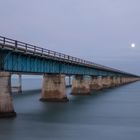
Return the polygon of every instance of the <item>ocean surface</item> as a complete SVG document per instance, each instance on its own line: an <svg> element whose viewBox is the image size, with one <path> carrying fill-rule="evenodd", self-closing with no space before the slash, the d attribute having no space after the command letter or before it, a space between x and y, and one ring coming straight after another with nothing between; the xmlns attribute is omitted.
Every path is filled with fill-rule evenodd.
<svg viewBox="0 0 140 140"><path fill-rule="evenodd" d="M0 119L0 140L140 140L140 82L137 82L119 87L100 91L96 92L93 92L91 96L74 96L70 95L71 89L67 87L67 94L70 100L69 102L65 103L45 103L39 101L40 97L42 83L41 79L23 79L23 90L24 90L22 94L14 94L13 96L14 108L17 113L17 117L13 119Z"/></svg>

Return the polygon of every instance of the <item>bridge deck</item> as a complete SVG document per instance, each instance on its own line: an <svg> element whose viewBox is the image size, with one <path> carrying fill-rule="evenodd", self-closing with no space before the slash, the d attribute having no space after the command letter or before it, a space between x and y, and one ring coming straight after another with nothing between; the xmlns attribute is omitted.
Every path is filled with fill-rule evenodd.
<svg viewBox="0 0 140 140"><path fill-rule="evenodd" d="M48 61L52 60L56 62L54 63L61 64L67 64L67 66L71 65L76 67L81 67L87 69L87 68L91 71L92 68L97 73L98 70L101 74L103 72L115 74L137 76L129 73L128 73L112 68L101 65L88 61L74 57L61 53L39 47L26 43L19 41L7 38L0 36L0 44L1 58L4 57L4 59L3 61L6 59L13 59L11 60L15 62L10 62L10 60L4 61L6 62L2 62L0 63L4 63L3 69L11 71L15 71L17 72L21 70L18 70L18 68L14 70L13 68L8 69L5 67L11 64L9 63L16 63L16 60L14 59L20 59L19 57L15 58L14 54L17 55L21 54L29 57L29 56L34 58L35 56L37 59L41 59L42 58L44 62L44 59ZM24 60L25 65L29 60ZM22 64L24 62L20 60L19 60ZM40 73L44 72L46 71L40 71ZM71 68L72 67L67 67L67 69ZM6 55L2 55L3 52ZM14 56L12 57L11 58L11 54ZM68 74L71 73L73 72L68 72ZM84 69L80 69L78 70L82 70ZM78 74L77 72L74 74ZM61 73L60 69L59 72ZM57 66L60 67L60 66L61 65ZM56 74L58 72L57 70ZM8 52L13 52L11 53ZM66 72L61 72L64 73ZM27 72L29 72L28 70ZM33 72L32 70L31 72ZM81 74L80 72L79 74ZM89 74L88 72L87 74ZM92 73L91 75L93 75ZM40 64L40 61L39 62ZM84 73L85 75L85 72Z"/></svg>

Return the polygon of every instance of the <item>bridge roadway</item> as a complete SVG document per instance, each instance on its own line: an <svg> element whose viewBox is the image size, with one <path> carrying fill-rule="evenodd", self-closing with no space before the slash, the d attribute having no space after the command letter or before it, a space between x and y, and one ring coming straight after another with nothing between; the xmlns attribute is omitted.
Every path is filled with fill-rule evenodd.
<svg viewBox="0 0 140 140"><path fill-rule="evenodd" d="M11 90L11 76L13 73L24 74L38 74L43 75L43 83L41 97L40 101L53 101L64 102L69 100L66 95L65 86L65 77L66 75L70 76L74 76L72 84L72 95L90 95L92 90L99 90L105 88L109 88L125 84L139 80L139 76L129 73L112 68L101 65L88 61L67 55L46 49L15 40L0 36L0 117L12 117L16 115L13 105L12 101Z"/></svg>

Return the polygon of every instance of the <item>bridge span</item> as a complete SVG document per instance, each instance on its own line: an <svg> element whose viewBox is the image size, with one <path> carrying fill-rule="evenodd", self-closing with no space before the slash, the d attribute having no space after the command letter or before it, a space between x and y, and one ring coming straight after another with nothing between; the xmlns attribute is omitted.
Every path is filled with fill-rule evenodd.
<svg viewBox="0 0 140 140"><path fill-rule="evenodd" d="M13 105L12 101L11 90L11 76L13 73L22 74L34 74L43 75L43 83L41 97L40 101L51 101L64 102L68 101L67 94L66 96L65 76L74 76L72 84L72 95L90 95L92 90L97 90L119 86L125 84L139 80L139 76L119 70L101 65L88 61L60 53L50 50L35 46L30 44L15 40L0 36L0 117L12 117L16 115Z"/></svg>

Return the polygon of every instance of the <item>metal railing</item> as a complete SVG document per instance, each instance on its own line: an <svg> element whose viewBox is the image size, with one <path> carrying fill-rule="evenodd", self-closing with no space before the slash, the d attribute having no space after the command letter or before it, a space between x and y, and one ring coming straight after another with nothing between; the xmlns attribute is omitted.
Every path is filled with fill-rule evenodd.
<svg viewBox="0 0 140 140"><path fill-rule="evenodd" d="M15 40L11 39L1 36L0 37L0 43L2 47L2 48L11 49L9 50L19 51L25 53L29 53L35 55L40 55L38 56L54 59L56 59L60 61L65 61L71 63L75 63L77 64L86 66L95 68L105 70L119 73L124 74L129 74L122 71L112 68L97 64L93 62L88 61L75 57L54 51L43 48L36 46L30 44Z"/></svg>

